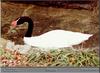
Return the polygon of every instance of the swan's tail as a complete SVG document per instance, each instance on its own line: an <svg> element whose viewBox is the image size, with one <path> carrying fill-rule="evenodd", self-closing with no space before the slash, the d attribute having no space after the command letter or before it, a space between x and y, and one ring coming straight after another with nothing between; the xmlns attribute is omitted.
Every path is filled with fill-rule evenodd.
<svg viewBox="0 0 100 73"><path fill-rule="evenodd" d="M88 34L87 37L89 38L93 36L93 34Z"/></svg>

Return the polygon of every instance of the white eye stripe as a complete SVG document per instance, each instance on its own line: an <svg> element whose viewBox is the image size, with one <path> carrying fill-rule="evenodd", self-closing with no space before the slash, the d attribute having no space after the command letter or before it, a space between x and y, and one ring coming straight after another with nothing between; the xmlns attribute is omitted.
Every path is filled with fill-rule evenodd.
<svg viewBox="0 0 100 73"><path fill-rule="evenodd" d="M17 21L21 18L19 18L15 21Z"/></svg>

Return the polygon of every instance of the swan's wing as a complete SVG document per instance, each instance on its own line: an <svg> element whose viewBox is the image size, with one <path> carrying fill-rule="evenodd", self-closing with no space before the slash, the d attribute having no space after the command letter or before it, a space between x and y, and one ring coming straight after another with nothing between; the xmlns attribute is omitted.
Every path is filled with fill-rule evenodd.
<svg viewBox="0 0 100 73"><path fill-rule="evenodd" d="M64 46L65 47L78 44L86 40L89 40L87 39L93 35L89 34L85 34L77 32L66 31L60 30L54 30L56 31L51 31L40 36L41 43L42 41L44 43L45 41L47 45L50 46L50 45L53 46Z"/></svg>
<svg viewBox="0 0 100 73"><path fill-rule="evenodd" d="M51 41L61 41L68 40L66 41L76 40L74 41L79 40L85 40L86 38L86 40L91 36L93 35L80 33L78 32L74 32L61 30L53 30L55 31L51 31L44 34L38 37L41 38L42 41L42 39L50 42Z"/></svg>
<svg viewBox="0 0 100 73"><path fill-rule="evenodd" d="M89 37L92 36L92 35L80 33L67 31L52 31L48 32L37 37L33 37L24 39L25 42L27 42L25 43L33 46L44 47L59 47L57 48L62 47L67 47L78 44L86 40L88 40Z"/></svg>

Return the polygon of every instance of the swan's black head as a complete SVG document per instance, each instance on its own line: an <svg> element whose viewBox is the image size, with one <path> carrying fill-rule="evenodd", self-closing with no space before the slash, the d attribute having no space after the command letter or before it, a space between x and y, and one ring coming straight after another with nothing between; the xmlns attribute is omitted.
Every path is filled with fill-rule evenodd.
<svg viewBox="0 0 100 73"><path fill-rule="evenodd" d="M22 16L20 17L19 17L16 19L11 23L13 27L17 27L15 26L20 25L24 23L24 22L33 23L31 19L32 18L30 18L27 16Z"/></svg>
<svg viewBox="0 0 100 73"><path fill-rule="evenodd" d="M25 35L25 37L31 37L33 28L34 26L32 19L26 16L21 16L23 17L20 17L15 20L11 23L13 27L17 27L15 26L25 23L23 22L28 22L28 27L27 31Z"/></svg>

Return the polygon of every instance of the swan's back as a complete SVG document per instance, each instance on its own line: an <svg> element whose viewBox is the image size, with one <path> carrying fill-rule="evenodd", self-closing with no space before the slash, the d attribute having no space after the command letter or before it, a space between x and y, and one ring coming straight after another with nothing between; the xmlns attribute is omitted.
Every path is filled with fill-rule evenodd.
<svg viewBox="0 0 100 73"><path fill-rule="evenodd" d="M93 35L87 34L86 34L75 32L68 31L62 30L53 30L51 31L50 31L41 35L37 37L32 37L30 41L28 42L33 43L29 45L31 45L39 47L48 48L55 48L68 47L72 47L70 46L78 44L86 40L88 40L89 37Z"/></svg>

